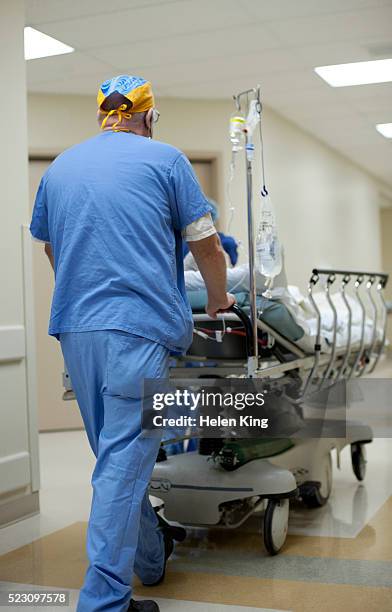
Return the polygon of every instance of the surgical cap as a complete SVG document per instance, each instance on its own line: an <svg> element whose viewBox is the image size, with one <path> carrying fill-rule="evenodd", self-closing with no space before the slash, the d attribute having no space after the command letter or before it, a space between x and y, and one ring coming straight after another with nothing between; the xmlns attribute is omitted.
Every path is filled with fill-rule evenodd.
<svg viewBox="0 0 392 612"><path fill-rule="evenodd" d="M107 80L100 86L97 97L97 103L100 110L104 101L114 92L121 94L131 102L132 112L144 112L154 107L154 97L152 92L151 83L140 77L125 75L121 75Z"/></svg>

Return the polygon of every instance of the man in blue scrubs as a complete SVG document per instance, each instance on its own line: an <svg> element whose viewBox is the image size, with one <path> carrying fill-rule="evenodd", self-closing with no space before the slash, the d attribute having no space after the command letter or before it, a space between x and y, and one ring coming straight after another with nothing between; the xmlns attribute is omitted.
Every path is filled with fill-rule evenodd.
<svg viewBox="0 0 392 612"><path fill-rule="evenodd" d="M48 333L59 339L81 412L90 444L97 459L92 479L93 497L87 540L89 564L78 605L78 612L96 612L105 610L157 612L159 608L154 601L133 601L131 584L134 573L147 585L158 584L164 577L166 561L172 549L169 530L165 531L150 504L147 488L159 447L159 439L141 436L141 400L143 378L167 378L169 352L184 352L192 340L192 319L185 291L182 257L182 239L187 241L204 278L208 292L207 312L212 316L232 305L234 298L226 293L226 270L224 254L211 219L209 205L185 156L173 147L151 139L153 123L158 117L150 84L143 79L124 75L104 82L98 93L98 118L102 133L65 151L51 165L41 180L36 199L31 226L31 235L45 243L45 249L54 269L56 279Z"/></svg>

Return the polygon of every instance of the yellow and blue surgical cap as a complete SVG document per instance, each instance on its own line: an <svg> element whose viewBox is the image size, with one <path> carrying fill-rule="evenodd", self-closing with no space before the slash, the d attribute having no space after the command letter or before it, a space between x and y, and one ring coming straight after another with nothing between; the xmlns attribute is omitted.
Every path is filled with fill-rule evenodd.
<svg viewBox="0 0 392 612"><path fill-rule="evenodd" d="M126 104L121 105L118 109L114 109L109 111L104 111L101 107L103 103L112 93L116 92L122 95L130 101L132 113L144 112L154 107L154 97L152 91L151 83L140 77L125 75L121 75L104 81L98 90L97 99L98 108L103 112L108 114L100 127L104 127L107 119L112 114L117 113L118 117L118 121L113 127L120 123L123 117L128 119L133 115L129 112L123 112L127 110Z"/></svg>

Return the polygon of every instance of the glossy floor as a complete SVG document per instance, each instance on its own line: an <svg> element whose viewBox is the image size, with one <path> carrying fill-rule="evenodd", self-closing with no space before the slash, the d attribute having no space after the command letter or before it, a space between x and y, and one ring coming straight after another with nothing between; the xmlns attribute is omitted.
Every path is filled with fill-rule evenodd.
<svg viewBox="0 0 392 612"><path fill-rule="evenodd" d="M248 612L252 610L292 610L296 612L350 612L356 610L383 612L391 609L392 593L392 473L392 440L378 439L368 446L368 473L364 484L357 483L352 473L348 448L343 452L341 470L334 469L334 491L328 503L323 509L309 511L294 503L291 510L289 535L286 546L280 555L271 558L264 553L260 531L261 517L255 516L239 529L233 531L205 530L191 530L185 543L177 547L169 566L166 582L152 591L136 585L136 595L157 598L163 612ZM70 611L74 609L86 566L85 547L85 532L91 494L89 482L93 459L83 431L41 434L40 443L42 475L41 514L0 530L0 591L55 587L70 590Z"/></svg>

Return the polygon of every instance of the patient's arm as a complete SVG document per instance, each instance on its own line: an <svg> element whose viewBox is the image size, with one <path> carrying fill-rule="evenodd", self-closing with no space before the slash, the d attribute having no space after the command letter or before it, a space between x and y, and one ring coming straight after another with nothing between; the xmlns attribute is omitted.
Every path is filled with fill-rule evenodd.
<svg viewBox="0 0 392 612"><path fill-rule="evenodd" d="M47 256L50 262L52 268L54 271L54 259L52 249L50 243L45 243L45 245L44 249Z"/></svg>
<svg viewBox="0 0 392 612"><path fill-rule="evenodd" d="M188 245L195 259L201 274L204 280L208 295L208 303L206 309L207 314L215 319L217 314L220 310L225 310L235 303L235 298L226 292L226 264L224 252L217 234L214 234L201 240L188 242Z"/></svg>

